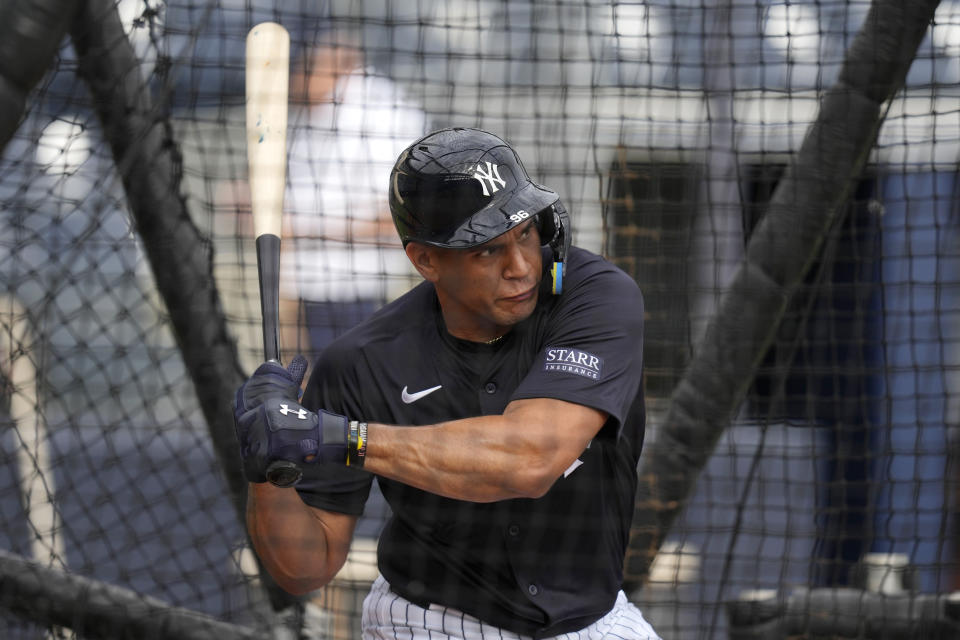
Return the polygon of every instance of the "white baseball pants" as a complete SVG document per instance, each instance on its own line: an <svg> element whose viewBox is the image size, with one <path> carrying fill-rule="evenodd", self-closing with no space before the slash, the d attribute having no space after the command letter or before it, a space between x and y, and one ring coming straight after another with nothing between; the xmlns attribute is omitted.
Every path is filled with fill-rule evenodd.
<svg viewBox="0 0 960 640"><path fill-rule="evenodd" d="M458 610L431 604L430 609L425 609L390 591L389 585L383 577L379 576L364 601L362 616L363 640L530 640L529 636L521 636L484 623L477 619ZM644 618L640 610L627 600L625 594L621 591L613 608L604 616L589 626L578 631L558 635L548 640L662 640Z"/></svg>

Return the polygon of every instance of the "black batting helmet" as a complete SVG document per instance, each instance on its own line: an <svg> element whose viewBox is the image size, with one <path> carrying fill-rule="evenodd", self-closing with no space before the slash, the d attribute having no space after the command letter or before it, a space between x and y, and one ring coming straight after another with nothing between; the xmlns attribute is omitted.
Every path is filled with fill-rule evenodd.
<svg viewBox="0 0 960 640"><path fill-rule="evenodd" d="M401 153L391 172L389 190L389 204L394 223L404 246L413 241L446 248L470 248L496 238L527 219L536 217L542 241L554 249L554 289L558 294L562 285L562 265L570 240L568 217L557 193L532 181L512 147L498 136L479 129L449 128L433 132L416 141Z"/></svg>

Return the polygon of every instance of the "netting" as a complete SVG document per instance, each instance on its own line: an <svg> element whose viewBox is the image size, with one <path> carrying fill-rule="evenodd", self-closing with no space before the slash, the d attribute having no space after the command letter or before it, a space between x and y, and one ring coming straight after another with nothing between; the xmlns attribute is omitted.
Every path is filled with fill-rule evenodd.
<svg viewBox="0 0 960 640"><path fill-rule="evenodd" d="M631 582L630 597L664 638L786 637L810 631L802 622L827 609L820 635L929 637L960 615L944 595L960 588L958 512L960 388L960 1L906 3L897 19L862 0L440 1L127 0L78 3L8 2L0 10L0 107L5 133L0 161L0 347L4 405L0 449L0 546L19 562L0 563L5 638L76 632L79 637L147 637L138 625L164 607L201 637L296 625L304 637L357 638L361 600L376 571L372 547L389 511L375 493L360 522L349 566L290 620L290 600L262 582L241 524L242 485L231 461L230 392L262 357L256 268L246 183L243 47L248 28L266 19L286 25L292 40L289 171L281 316L283 352L314 352L418 280L399 247L386 210L386 174L400 150L425 131L453 125L485 127L512 142L534 178L561 193L572 218L575 244L608 257L635 278L644 292L647 450L668 432L671 399L705 341L736 354L759 337L709 331L713 317L734 314L722 297L746 261L748 241L771 241L760 225L769 211L793 223L778 237L784 260L803 262L802 279L778 312L722 435L692 433L687 447L705 447L705 467L684 470L696 485L667 529L643 586ZM923 26L922 41L880 77L896 79L891 99L880 102L880 126L835 200L818 201L820 187L795 180L800 149L830 87L836 87L858 31L893 30L909 19ZM44 592L48 567L110 588L102 615L86 581L71 591ZM833 211L811 255L795 255L809 212ZM916 607L890 607L874 594L911 598ZM723 606L743 597L754 604L728 613ZM825 143L843 143L846 133L834 130Z"/></svg>

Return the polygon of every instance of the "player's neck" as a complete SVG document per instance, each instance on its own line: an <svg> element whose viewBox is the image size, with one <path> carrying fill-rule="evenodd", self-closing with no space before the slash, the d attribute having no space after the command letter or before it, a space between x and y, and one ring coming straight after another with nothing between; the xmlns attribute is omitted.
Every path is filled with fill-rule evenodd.
<svg viewBox="0 0 960 640"><path fill-rule="evenodd" d="M500 326L492 323L476 322L464 322L453 314L441 311L441 315L445 330L452 336L459 339L482 344L495 344L502 340L510 330L511 326Z"/></svg>
<svg viewBox="0 0 960 640"><path fill-rule="evenodd" d="M488 331L474 331L452 330L447 326L448 333L454 337L466 341L484 344L496 344L501 341L510 331L510 327L505 327L487 330Z"/></svg>

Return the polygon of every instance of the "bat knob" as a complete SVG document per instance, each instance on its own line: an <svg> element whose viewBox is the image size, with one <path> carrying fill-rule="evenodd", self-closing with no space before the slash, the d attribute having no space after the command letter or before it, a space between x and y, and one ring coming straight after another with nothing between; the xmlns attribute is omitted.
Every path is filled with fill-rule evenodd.
<svg viewBox="0 0 960 640"><path fill-rule="evenodd" d="M287 461L274 461L268 467L266 471L266 476L270 483L278 487L285 488L291 487L297 483L302 478L302 472L295 463Z"/></svg>

